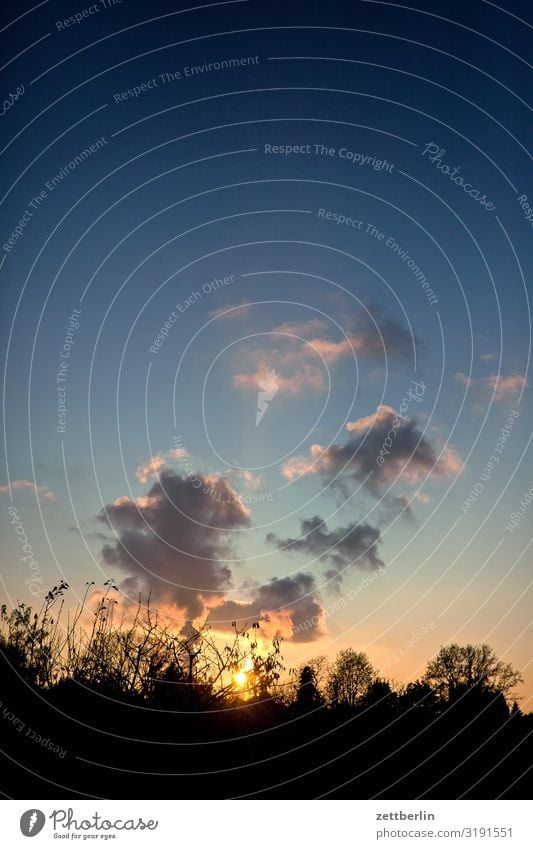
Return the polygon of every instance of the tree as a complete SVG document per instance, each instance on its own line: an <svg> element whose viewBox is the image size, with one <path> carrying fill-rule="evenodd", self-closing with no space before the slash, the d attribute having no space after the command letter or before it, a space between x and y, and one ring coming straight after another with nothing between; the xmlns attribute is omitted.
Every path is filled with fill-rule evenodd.
<svg viewBox="0 0 533 849"><path fill-rule="evenodd" d="M304 665L300 670L296 700L297 707L301 710L311 710L323 704L323 700L317 687L316 675L314 669L309 665Z"/></svg>
<svg viewBox="0 0 533 849"><path fill-rule="evenodd" d="M434 712L436 703L436 695L434 689L426 682L418 680L417 681L408 683L401 693L399 699L401 710L416 712L417 714Z"/></svg>
<svg viewBox="0 0 533 849"><path fill-rule="evenodd" d="M333 705L343 705L354 707L365 694L376 676L375 671L365 653L357 652L352 649L345 649L338 653L330 673L328 684L328 695Z"/></svg>
<svg viewBox="0 0 533 849"><path fill-rule="evenodd" d="M390 682L384 679L376 678L370 684L363 698L364 706L373 708L381 713L388 712L395 709L398 703L398 695L392 688Z"/></svg>
<svg viewBox="0 0 533 849"><path fill-rule="evenodd" d="M469 690L474 689L507 695L523 678L510 664L500 661L491 647L486 644L459 646L457 643L442 647L436 657L428 663L424 679L441 697L452 702Z"/></svg>

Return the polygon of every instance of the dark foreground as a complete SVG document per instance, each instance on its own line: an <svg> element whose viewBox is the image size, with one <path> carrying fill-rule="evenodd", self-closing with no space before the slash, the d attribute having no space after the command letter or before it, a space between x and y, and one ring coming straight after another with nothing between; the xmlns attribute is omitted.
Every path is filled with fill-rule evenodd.
<svg viewBox="0 0 533 849"><path fill-rule="evenodd" d="M529 798L532 759L531 716L511 715L501 699L465 700L435 712L434 706L421 703L400 710L388 699L353 710L320 706L306 710L271 700L213 713L191 714L120 701L70 682L51 690L36 690L22 680L11 667L2 662L0 666L0 705L1 789L8 798L208 798L374 798Z"/></svg>

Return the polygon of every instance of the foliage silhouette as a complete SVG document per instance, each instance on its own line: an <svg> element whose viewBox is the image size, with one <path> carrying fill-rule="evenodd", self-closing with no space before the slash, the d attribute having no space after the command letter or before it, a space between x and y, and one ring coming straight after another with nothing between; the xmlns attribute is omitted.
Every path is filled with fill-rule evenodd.
<svg viewBox="0 0 533 849"><path fill-rule="evenodd" d="M177 627L140 600L134 609L118 607L112 580L100 591L88 583L85 596L73 614L65 614L66 583L52 589L37 612L21 602L12 610L0 607L0 713L2 791L15 798L57 798L59 785L76 797L133 798L218 798L222 797L307 798L325 795L341 798L434 798L479 797L527 798L531 753L532 715L521 712L511 693L522 677L487 645L445 646L429 661L423 679L403 685L382 679L363 652L342 649L330 663L323 655L285 674L279 640L265 641L258 623L234 631L224 639L206 624ZM64 755L50 753L55 743Z"/></svg>

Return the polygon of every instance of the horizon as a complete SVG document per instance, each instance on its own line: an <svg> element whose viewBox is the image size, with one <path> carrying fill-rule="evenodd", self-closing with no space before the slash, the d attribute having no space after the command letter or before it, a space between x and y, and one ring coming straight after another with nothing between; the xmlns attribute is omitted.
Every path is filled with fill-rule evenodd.
<svg viewBox="0 0 533 849"><path fill-rule="evenodd" d="M278 640L286 670L300 669L324 654L331 664L348 648L366 657L378 676L398 684L418 681L444 646L490 646L496 658L524 676L513 692L524 715L532 712L531 521L533 515L530 279L533 270L529 82L530 25L520 0L501 8L487 0L451 1L440 15L429 0L410 5L382 0L297 4L240 0L202 4L133 0L27 5L8 0L4 10L3 123L3 233L0 243L4 351L2 460L0 469L1 605L36 605L65 581L64 612L72 615L93 580L86 616L107 581L116 582L117 607L129 613L141 595L180 636L208 621L222 642L246 622L253 625L266 662Z"/></svg>

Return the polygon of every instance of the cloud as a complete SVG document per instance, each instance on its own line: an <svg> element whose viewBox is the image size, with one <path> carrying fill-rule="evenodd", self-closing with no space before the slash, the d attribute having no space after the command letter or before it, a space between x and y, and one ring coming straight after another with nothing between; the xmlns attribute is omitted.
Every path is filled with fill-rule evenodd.
<svg viewBox="0 0 533 849"><path fill-rule="evenodd" d="M145 495L133 500L126 496L120 497L101 511L98 518L114 530L117 539L102 546L102 559L107 567L116 567L126 574L121 589L129 594L152 592L152 598L173 604L187 619L195 619L204 614L207 602L212 604L214 599L222 600L231 585L231 571L224 561L233 555L232 532L249 525L249 512L224 478L198 474L194 482L167 468L161 470L159 478Z"/></svg>
<svg viewBox="0 0 533 849"><path fill-rule="evenodd" d="M38 496L43 498L47 501L55 503L57 500L55 494L45 485L38 485L29 480L17 480L11 481L10 485L0 486L0 493L7 494L12 490L18 490L29 489L35 492Z"/></svg>
<svg viewBox="0 0 533 849"><path fill-rule="evenodd" d="M418 491L413 494L412 499L412 500L416 500L424 504L430 503L432 500L431 496L428 495L419 491Z"/></svg>
<svg viewBox="0 0 533 849"><path fill-rule="evenodd" d="M361 418L353 422L347 422L345 426L349 433L363 434L375 426L381 423L385 424L390 419L396 415L396 410L392 407L388 405L379 405L375 413L369 415Z"/></svg>
<svg viewBox="0 0 533 849"><path fill-rule="evenodd" d="M462 372L457 372L454 376L457 382L461 383L463 386L468 387L473 383L473 378L468 376Z"/></svg>
<svg viewBox="0 0 533 849"><path fill-rule="evenodd" d="M519 393L526 384L526 378L521 374L517 373L506 376L499 374L492 374L486 378L478 378L469 377L462 372L458 372L454 375L455 380L471 390L473 400L479 405L487 397L488 393L493 394L493 398L495 402L505 401ZM481 358L486 359L492 358L491 355L486 355Z"/></svg>
<svg viewBox="0 0 533 849"><path fill-rule="evenodd" d="M396 321L389 319L375 324L366 317L356 322L351 321L352 325L347 331L345 336L339 341L333 341L324 335L328 325L324 320L316 318L305 322L286 322L276 328L271 332L302 337L308 343L304 351L306 355L313 356L313 349L334 361L343 356L353 355L354 351L364 356L374 356L383 357L385 351L388 357L409 358L412 352L412 335Z"/></svg>
<svg viewBox="0 0 533 849"><path fill-rule="evenodd" d="M378 554L377 547L381 541L380 530L367 523L352 523L329 532L326 522L316 514L313 518L300 520L300 537L280 539L275 533L269 533L266 538L266 542L290 553L295 552L306 554L314 558L318 558L329 567L325 576L339 587L344 573L348 568L354 565L362 569L376 569L385 565Z"/></svg>
<svg viewBox="0 0 533 849"><path fill-rule="evenodd" d="M182 460L188 458L189 454L186 448L182 447L176 447L171 449L167 452L165 456L177 460Z"/></svg>
<svg viewBox="0 0 533 849"><path fill-rule="evenodd" d="M227 596L233 585L233 576L227 561L235 556L233 538L236 531L249 526L250 512L241 498L225 478L218 475L199 474L186 479L167 466L159 470L159 477L145 494L135 499L123 495L107 505L98 516L99 521L115 532L115 540L107 538L100 552L108 573L113 566L125 576L120 582L120 590L132 599L141 593L145 599L150 593L156 607L167 617L183 626L187 620L205 619L210 613L210 622L219 630L230 630L233 619L243 624L261 621L261 632L264 637L282 636L292 640L313 640L322 635L322 606L315 597L316 589L313 577L301 573L287 578L273 579L244 600L230 600ZM293 632L293 624L304 619L313 619L311 629Z"/></svg>
<svg viewBox="0 0 533 849"><path fill-rule="evenodd" d="M327 385L325 375L322 371L308 363L303 363L299 368L295 369L293 374L289 376L283 376L279 373L276 374L277 391L292 395L301 394L305 389L314 391L322 389ZM268 375L272 370L264 361L256 371L246 374L240 373L234 376L233 382L234 388L246 389L258 392Z"/></svg>
<svg viewBox="0 0 533 849"><path fill-rule="evenodd" d="M439 457L435 447L424 437L413 419L404 418L392 406L380 405L372 416L367 416L345 426L352 436L344 445L333 444L327 447L316 444L311 445L310 457L300 456L290 458L282 467L282 475L290 482L300 476L319 474L330 481L339 476L338 484L342 484L344 478L352 478L363 482L374 495L379 495L383 488L399 481L412 485L418 484L428 475L439 477L457 474L462 468L462 462L456 451L449 446L442 449Z"/></svg>
<svg viewBox="0 0 533 849"><path fill-rule="evenodd" d="M135 474L139 482L144 485L152 478L157 479L161 470L166 467L166 459L182 460L188 457L188 451L182 447L177 447L165 452L158 452L147 460L139 465L136 470Z"/></svg>
<svg viewBox="0 0 533 849"><path fill-rule="evenodd" d="M284 323L275 327L271 332L275 340L270 347L264 345L251 351L247 357L250 361L250 371L235 374L233 383L236 388L258 391L258 386L266 371L274 369L279 377L279 391L295 395L305 391L319 391L327 387L327 366L335 364L344 358L365 357L381 360L386 356L392 364L400 359L408 359L412 352L412 339L410 333L394 320L383 320L378 328L366 318L353 321L346 335L339 339L332 339L327 334L328 325L324 320L316 318L308 321Z"/></svg>
<svg viewBox="0 0 533 849"><path fill-rule="evenodd" d="M348 338L337 342L325 339L315 338L308 341L309 351L306 352L308 356L316 355L320 357L329 365L351 354L354 358L359 348L359 341L354 338Z"/></svg>
<svg viewBox="0 0 533 849"><path fill-rule="evenodd" d="M519 393L526 383L525 377L520 374L515 374L505 377L500 374L492 374L487 380L487 385L494 393L494 401L500 401L505 400Z"/></svg>
<svg viewBox="0 0 533 849"><path fill-rule="evenodd" d="M232 621L242 628L246 623L250 625L257 620L261 623L261 630L271 638L275 637L296 642L308 642L316 640L325 635L323 607L316 597L316 587L313 575L298 573L289 577L275 578L258 589L251 600L247 602L227 600L212 610L209 620L215 629L223 631L232 629ZM305 622L306 628L300 627Z"/></svg>
<svg viewBox="0 0 533 849"><path fill-rule="evenodd" d="M305 339L309 336L313 336L326 330L328 326L328 321L318 318L314 318L306 321L284 322L273 329L272 333L277 333L281 335L285 335L301 337Z"/></svg>
<svg viewBox="0 0 533 849"><path fill-rule="evenodd" d="M249 313L252 303L247 299L243 299L241 302L232 304L227 304L209 311L209 317L216 317L225 320L231 320L237 318L241 318Z"/></svg>
<svg viewBox="0 0 533 849"><path fill-rule="evenodd" d="M161 469L167 464L164 457L160 452L147 460L146 462L139 465L135 473L138 480L141 484L146 484L150 478L157 478Z"/></svg>
<svg viewBox="0 0 533 849"><path fill-rule="evenodd" d="M229 469L228 474L230 477L242 483L245 488L249 490L256 491L260 489L263 484L263 480L261 475L255 475L252 471L241 469Z"/></svg>

